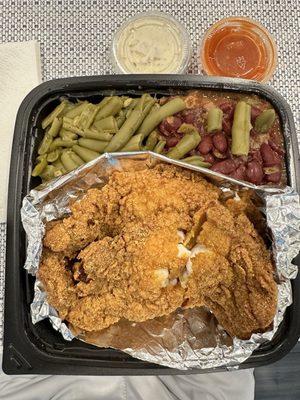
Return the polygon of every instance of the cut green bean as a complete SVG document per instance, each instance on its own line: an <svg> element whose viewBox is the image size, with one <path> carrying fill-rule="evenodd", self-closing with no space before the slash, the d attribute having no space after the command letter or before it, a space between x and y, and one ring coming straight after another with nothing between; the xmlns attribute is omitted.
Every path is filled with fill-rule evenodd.
<svg viewBox="0 0 300 400"><path fill-rule="evenodd" d="M185 162L192 165L204 168L210 168L211 166L211 164L207 162L194 160L195 161L186 161L182 159L183 160L179 160Z"/></svg>
<svg viewBox="0 0 300 400"><path fill-rule="evenodd" d="M155 129L153 132L151 132L146 141L146 143L144 147L144 150L152 151L156 145L158 141L158 133Z"/></svg>
<svg viewBox="0 0 300 400"><path fill-rule="evenodd" d="M61 128L59 134L60 138L63 140L76 140L78 137L78 135L73 132L66 130L65 128Z"/></svg>
<svg viewBox="0 0 300 400"><path fill-rule="evenodd" d="M47 155L47 162L51 163L57 160L60 156L62 152L62 149L60 148L58 148L52 151L48 154Z"/></svg>
<svg viewBox="0 0 300 400"><path fill-rule="evenodd" d="M116 120L113 116L110 116L105 118L94 122L93 127L97 130L102 130L107 131L111 133L115 133L118 129L118 126Z"/></svg>
<svg viewBox="0 0 300 400"><path fill-rule="evenodd" d="M56 169L53 165L47 165L40 175L43 181L48 181L58 176L56 173L57 170Z"/></svg>
<svg viewBox="0 0 300 400"><path fill-rule="evenodd" d="M70 153L69 151L64 151L61 156L61 161L63 165L67 172L69 172L77 168L78 166L76 162L71 158Z"/></svg>
<svg viewBox="0 0 300 400"><path fill-rule="evenodd" d="M126 119L126 115L124 110L121 110L119 114L116 117L116 122L119 130L121 126L122 126Z"/></svg>
<svg viewBox="0 0 300 400"><path fill-rule="evenodd" d="M77 144L77 140L64 140L60 138L59 138L54 139L54 140L49 148L49 151L52 151L58 148L59 147L65 147L69 148L76 144Z"/></svg>
<svg viewBox="0 0 300 400"><path fill-rule="evenodd" d="M62 125L65 130L70 131L76 134L84 135L84 131L78 127L74 125L74 121L66 117L63 117L63 125Z"/></svg>
<svg viewBox="0 0 300 400"><path fill-rule="evenodd" d="M80 129L84 130L90 127L93 122L98 111L98 106L90 103L88 103L88 105L84 109L78 118L75 125L79 127Z"/></svg>
<svg viewBox="0 0 300 400"><path fill-rule="evenodd" d="M104 107L99 110L95 117L96 122L97 121L101 119L103 119L111 115L112 116L116 115L121 109L123 106L123 101L118 97L111 97L111 98L104 106Z"/></svg>
<svg viewBox="0 0 300 400"><path fill-rule="evenodd" d="M55 137L57 136L59 132L62 125L62 120L63 119L55 117L48 132L48 135L54 138Z"/></svg>
<svg viewBox="0 0 300 400"><path fill-rule="evenodd" d="M80 138L78 141L78 144L83 147L88 149L93 150L97 152L103 153L106 146L107 146L108 142L104 141L95 140L95 139L84 138Z"/></svg>
<svg viewBox="0 0 300 400"><path fill-rule="evenodd" d="M184 100L178 97L169 101L154 112L147 116L144 120L137 132L138 133L142 133L144 138L148 136L163 120L165 118L173 115L185 109L186 107Z"/></svg>
<svg viewBox="0 0 300 400"><path fill-rule="evenodd" d="M220 108L216 107L212 108L211 107L208 111L207 120L207 132L209 133L214 131L218 131L222 130L222 126L223 112Z"/></svg>
<svg viewBox="0 0 300 400"><path fill-rule="evenodd" d="M72 149L74 150L74 152L86 162L88 162L98 157L99 157L100 154L96 152L86 148L82 147L78 145L74 145Z"/></svg>
<svg viewBox="0 0 300 400"><path fill-rule="evenodd" d="M84 160L82 160L82 158L77 155L74 151L70 151L70 153L69 154L73 161L79 166L83 165L84 164L85 164Z"/></svg>
<svg viewBox="0 0 300 400"><path fill-rule="evenodd" d="M73 119L81 114L83 110L87 107L88 102L86 101L79 103L74 106L75 107L65 113L64 116L68 118Z"/></svg>
<svg viewBox="0 0 300 400"><path fill-rule="evenodd" d="M107 152L114 152L125 146L125 145L134 134L141 124L143 120L149 112L155 100L149 95L145 94L140 98L135 107L130 115L119 130L113 137L107 146L105 150Z"/></svg>
<svg viewBox="0 0 300 400"><path fill-rule="evenodd" d="M61 175L62 174L67 172L64 167L60 159L60 158L58 159L57 160L53 162L54 167L55 165L56 170L60 170L61 171Z"/></svg>
<svg viewBox="0 0 300 400"><path fill-rule="evenodd" d="M112 138L113 136L111 133L103 131L99 131L92 129L87 129L82 136L85 138L93 139L103 141L109 142Z"/></svg>
<svg viewBox="0 0 300 400"><path fill-rule="evenodd" d="M51 136L49 136L48 131L44 136L44 137L38 150L38 154L41 155L46 154L49 150L53 141L53 137Z"/></svg>
<svg viewBox="0 0 300 400"><path fill-rule="evenodd" d="M42 128L44 129L48 127L53 121L55 118L60 116L60 115L67 105L67 101L63 101L42 121Z"/></svg>
<svg viewBox="0 0 300 400"><path fill-rule="evenodd" d="M153 152L160 154L162 154L164 150L166 143L166 141L164 140L159 140L159 141L156 145L153 150Z"/></svg>
<svg viewBox="0 0 300 400"><path fill-rule="evenodd" d="M191 156L181 159L181 161L188 162L200 161L203 162L204 160L205 159L201 156L193 155L195 156Z"/></svg>
<svg viewBox="0 0 300 400"><path fill-rule="evenodd" d="M197 147L200 142L201 138L197 130L191 125L187 124L182 124L185 125L186 130L190 129L190 131L184 135L182 139L178 142L178 144L168 151L167 156L173 159L179 159L183 158L186 154Z"/></svg>
<svg viewBox="0 0 300 400"><path fill-rule="evenodd" d="M119 150L121 152L129 152L140 151L142 146L142 142L143 138L141 134L139 134L131 137L131 138L124 147Z"/></svg>
<svg viewBox="0 0 300 400"><path fill-rule="evenodd" d="M265 133L269 131L273 125L275 120L275 110L273 109L268 109L266 110L265 110L256 118L255 123L255 129L256 131L261 133Z"/></svg>
<svg viewBox="0 0 300 400"><path fill-rule="evenodd" d="M250 131L252 127L251 124L251 106L243 101L239 101L236 106L235 109L232 128L232 139L231 150L232 154L240 156L244 155L248 155L249 151L250 139Z"/></svg>
<svg viewBox="0 0 300 400"><path fill-rule="evenodd" d="M33 170L31 175L34 177L41 175L42 171L43 172L47 165L47 159L46 155L45 155L41 157L38 164L37 164Z"/></svg>

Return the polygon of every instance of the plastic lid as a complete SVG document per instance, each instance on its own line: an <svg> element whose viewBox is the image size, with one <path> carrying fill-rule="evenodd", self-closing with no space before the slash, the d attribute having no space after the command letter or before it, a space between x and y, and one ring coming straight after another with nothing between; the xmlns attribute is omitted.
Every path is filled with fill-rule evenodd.
<svg viewBox="0 0 300 400"><path fill-rule="evenodd" d="M122 24L113 39L111 55L116 72L121 73L183 73L187 71L191 56L191 45L189 36L185 28L176 20L167 14L156 11L152 12L139 13Z"/></svg>
<svg viewBox="0 0 300 400"><path fill-rule="evenodd" d="M231 17L223 19L216 23L205 33L200 54L202 68L207 75L212 75L238 77L248 79L252 79L264 82L269 80L273 74L277 63L277 52L275 43L272 37L266 29L259 23L250 19L242 17Z"/></svg>

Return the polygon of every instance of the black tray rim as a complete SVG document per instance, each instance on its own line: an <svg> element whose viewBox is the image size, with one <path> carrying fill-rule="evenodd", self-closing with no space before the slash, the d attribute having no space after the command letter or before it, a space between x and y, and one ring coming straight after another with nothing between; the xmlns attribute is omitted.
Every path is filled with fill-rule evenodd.
<svg viewBox="0 0 300 400"><path fill-rule="evenodd" d="M3 369L6 374L56 374L79 375L164 375L202 373L223 371L231 367L225 367L214 369L193 369L186 371L178 370L138 361L131 362L126 360L122 366L111 367L108 362L85 358L65 357L62 353L50 354L42 345L39 349L28 335L22 335L19 330L24 328L24 317L23 312L19 312L17 294L21 287L20 283L14 278L9 264L14 265L14 272L18 272L16 262L19 258L19 253L14 249L20 245L20 233L16 225L20 226L19 208L20 200L20 193L16 190L22 188L23 176L23 166L25 155L20 152L26 137L30 114L35 105L42 99L64 91L91 91L96 92L95 83L99 86L99 91L104 89L127 89L140 87L178 88L182 89L197 88L249 92L257 94L266 98L276 107L282 119L290 130L293 154L294 179L293 187L300 192L300 162L295 125L290 107L283 97L272 87L253 81L233 78L209 77L190 75L109 75L65 78L53 80L40 84L27 95L20 106L16 119L12 153L18 155L11 158L7 219L7 238L5 283L4 336ZM295 289L299 287L300 275L292 282L294 301L287 311L290 315L290 328L282 343L277 344L276 348L262 353L259 349L254 352L251 357L239 366L240 369L255 367L272 363L278 360L288 353L296 343L300 334L300 315L297 319L297 312L300 306L300 291Z"/></svg>

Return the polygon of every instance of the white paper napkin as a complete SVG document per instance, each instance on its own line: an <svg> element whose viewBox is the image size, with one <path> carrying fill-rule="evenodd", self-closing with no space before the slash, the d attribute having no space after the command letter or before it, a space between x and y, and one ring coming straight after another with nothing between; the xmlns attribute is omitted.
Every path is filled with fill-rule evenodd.
<svg viewBox="0 0 300 400"><path fill-rule="evenodd" d="M15 119L19 106L26 95L36 86L41 82L41 74L40 51L38 42L34 41L0 44L0 169L1 173L0 186L0 222L6 222L6 213L8 185L11 148L14 130Z"/></svg>

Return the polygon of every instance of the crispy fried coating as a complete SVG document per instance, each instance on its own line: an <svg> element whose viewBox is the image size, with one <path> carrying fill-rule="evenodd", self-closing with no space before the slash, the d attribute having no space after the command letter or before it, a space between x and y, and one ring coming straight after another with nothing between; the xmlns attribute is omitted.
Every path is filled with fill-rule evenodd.
<svg viewBox="0 0 300 400"><path fill-rule="evenodd" d="M38 275L46 287L49 301L58 311L59 315L78 329L85 331L99 331L124 318L133 321L143 321L171 313L179 307L208 306L230 335L246 338L253 332L265 329L271 324L276 309L277 289L273 274L273 267L268 250L245 213L247 207L244 203L237 206L233 200L221 203L221 191L198 174L172 166L158 165L154 168L113 172L104 188L89 190L84 197L71 206L71 215L49 226L44 239L44 251ZM179 232L186 238L185 243L191 245L197 244L191 255L188 249L178 244L185 241L180 239Z"/></svg>

